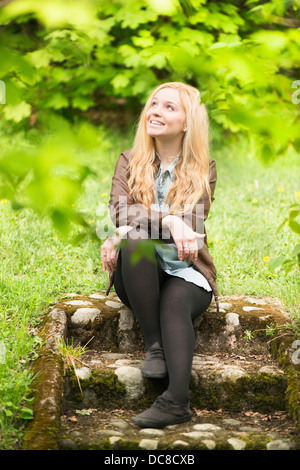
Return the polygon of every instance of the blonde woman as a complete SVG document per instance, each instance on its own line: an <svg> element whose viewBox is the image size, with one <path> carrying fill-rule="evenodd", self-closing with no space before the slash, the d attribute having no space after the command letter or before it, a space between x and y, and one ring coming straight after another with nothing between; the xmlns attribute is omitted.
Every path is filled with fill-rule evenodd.
<svg viewBox="0 0 300 470"><path fill-rule="evenodd" d="M172 82L163 84L153 91L142 112L132 149L121 154L117 163L112 183L110 202L111 216L117 228L116 236L106 239L101 248L103 268L109 271L109 282L106 295L114 285L117 294L124 304L132 309L138 321L145 339L146 355L141 372L147 377L160 379L168 376L168 388L158 397L150 408L132 419L140 427L162 427L190 420L193 416L189 404L189 387L194 348L194 335L193 320L207 309L211 302L213 294L218 305L218 294L216 282L216 270L208 250L204 222L207 217L213 198L216 180L215 162L209 158L209 123L205 105L200 103L200 93L193 87L182 83ZM141 241L145 242L151 239L160 239L161 245L155 245L156 264L144 256L135 264L131 264L131 255ZM116 245L122 238L127 240L127 246L118 249Z"/></svg>

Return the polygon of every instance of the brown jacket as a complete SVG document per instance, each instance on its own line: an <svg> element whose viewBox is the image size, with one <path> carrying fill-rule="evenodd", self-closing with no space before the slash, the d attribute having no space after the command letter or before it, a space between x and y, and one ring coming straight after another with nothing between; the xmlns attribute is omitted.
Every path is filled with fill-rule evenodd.
<svg viewBox="0 0 300 470"><path fill-rule="evenodd" d="M140 205L138 213L132 214L128 213L128 209L136 203L130 195L128 186L129 172L127 167L130 157L130 149L121 153L116 165L113 178L109 204L111 211L112 218L117 227L124 225L141 226L145 224L149 230L157 229L159 234L159 238L161 238L162 228L162 220L169 212L157 212L150 209L149 210ZM213 291L218 308L218 291L216 281L216 269L214 265L213 260L208 250L207 241L207 237L204 237L202 246L198 251L198 259L193 262L194 267L205 276ZM190 219L190 224L184 217L184 221L195 231L200 221L205 233L204 221L207 219L211 204L210 203L207 191L205 191L197 204L203 204L204 208L204 214L200 215L194 210ZM217 178L216 165L215 161L210 159L209 164L209 180L211 192L211 203L214 199L213 195ZM109 276L109 280L106 292L107 296L114 282L114 271ZM120 199L123 195L124 201L126 201L124 205L120 204ZM158 166L160 161L157 156L154 163ZM201 220L197 220L200 216Z"/></svg>

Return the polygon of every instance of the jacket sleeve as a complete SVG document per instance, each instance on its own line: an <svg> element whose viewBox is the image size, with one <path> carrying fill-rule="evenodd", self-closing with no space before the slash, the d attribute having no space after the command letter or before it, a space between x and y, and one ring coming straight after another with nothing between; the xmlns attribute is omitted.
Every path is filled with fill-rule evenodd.
<svg viewBox="0 0 300 470"><path fill-rule="evenodd" d="M135 202L130 194L128 185L129 173L127 166L128 166L128 159L126 153L121 153L116 165L114 175L112 180L112 184L109 204L110 216L114 224L117 228L124 225L129 225L136 228L140 227L146 229L151 234L151 238L161 238L162 232L162 219L170 213L166 212L157 212L146 208L141 204L135 203Z"/></svg>

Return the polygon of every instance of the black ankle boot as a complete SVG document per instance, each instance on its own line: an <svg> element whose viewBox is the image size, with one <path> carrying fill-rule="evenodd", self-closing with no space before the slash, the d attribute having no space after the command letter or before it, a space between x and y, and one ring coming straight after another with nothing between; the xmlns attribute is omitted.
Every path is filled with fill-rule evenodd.
<svg viewBox="0 0 300 470"><path fill-rule="evenodd" d="M158 397L150 408L133 418L133 422L140 427L161 428L170 425L181 423L192 419L192 412L189 407L189 403L185 404L181 404L174 401L162 395Z"/></svg>
<svg viewBox="0 0 300 470"><path fill-rule="evenodd" d="M163 378L167 376L167 369L163 349L159 344L160 343L156 343L151 347L149 348L146 354L146 357L142 365L141 372L142 370L143 375L149 378Z"/></svg>

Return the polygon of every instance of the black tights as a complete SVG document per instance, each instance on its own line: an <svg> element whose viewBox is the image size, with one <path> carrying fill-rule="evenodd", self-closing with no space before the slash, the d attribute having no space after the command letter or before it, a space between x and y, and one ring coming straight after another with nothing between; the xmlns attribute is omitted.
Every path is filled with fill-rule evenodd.
<svg viewBox="0 0 300 470"><path fill-rule="evenodd" d="M114 279L114 284L117 295L124 304L133 311L138 321L144 336L146 349L150 347L157 342L163 346L169 377L168 393L178 402L185 403L189 400L189 385L195 342L194 334L193 319L204 312L211 303L212 293L196 285L181 278L167 274L160 266L143 257L133 266L130 257L139 239L135 240L131 238L132 230L128 236L128 246L120 249ZM147 232L139 232L140 236L148 237Z"/></svg>

